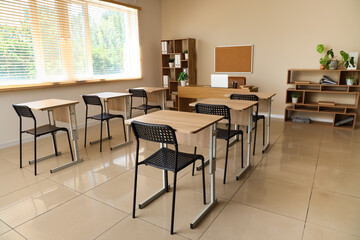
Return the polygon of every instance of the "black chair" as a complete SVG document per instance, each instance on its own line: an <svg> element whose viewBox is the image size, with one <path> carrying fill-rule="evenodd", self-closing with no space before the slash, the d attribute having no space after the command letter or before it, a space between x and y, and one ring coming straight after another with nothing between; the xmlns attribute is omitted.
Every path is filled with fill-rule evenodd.
<svg viewBox="0 0 360 240"><path fill-rule="evenodd" d="M102 103L99 97L94 95L84 95L82 96L86 106L85 130L84 148L85 147L86 148L87 128L87 120L90 119L97 120L101 122L100 129L100 152L102 152L102 137L103 121L107 121L107 125L108 139L112 138L111 137L110 135L109 120L115 118L121 118L123 122L123 128L125 140L126 143L126 139L125 126L124 119L123 115L119 114L116 115L105 112L104 111ZM89 116L88 115L88 105L100 106L101 109L101 113L97 115Z"/></svg>
<svg viewBox="0 0 360 240"><path fill-rule="evenodd" d="M135 169L134 194L133 203L133 218L135 218L136 192L137 186L138 166L142 164L148 165L160 169L165 170L167 175L167 171L171 171L174 172L174 184L172 204L171 229L171 234L173 234L176 191L177 173L197 160L201 160L202 164L204 164L204 157L200 155L178 152L178 145L174 129L166 125L160 125L150 124L133 121L131 125L137 142ZM167 147L163 147L153 154L141 162L138 162L139 158L139 139L144 139L144 140L166 144L170 144L174 145L175 150L168 149ZM203 188L203 198L204 204L206 204L205 181L204 167L202 172ZM166 192L168 190L167 183L166 184Z"/></svg>
<svg viewBox="0 0 360 240"><path fill-rule="evenodd" d="M129 89L129 93L132 93L131 98L130 117L131 119L132 115L132 109L135 109L144 111L145 114L147 114L147 111L153 109L157 108L161 110L161 106L159 105L149 105L148 103L148 99L146 91L143 89ZM133 107L133 98L140 98L143 100L143 104L139 105L140 106Z"/></svg>
<svg viewBox="0 0 360 240"><path fill-rule="evenodd" d="M254 140L253 156L254 154L255 156L256 137L257 135L257 123L259 120L263 120L263 147L265 144L265 117L264 115L260 115L258 114L259 106L257 102L256 106L256 110L254 114L253 115L253 122L255 122L255 127L252 129L255 129ZM258 96L254 95L249 95L235 94L231 94L230 99L235 100L240 100L255 101L259 101L259 100Z"/></svg>
<svg viewBox="0 0 360 240"><path fill-rule="evenodd" d="M53 125L49 124L38 127L37 126L37 122L35 117L30 108L26 106L22 105L16 105L14 104L12 105L18 115L20 119L20 139L19 137L20 143L20 168L22 168L22 134L25 133L30 134L34 136L34 174L37 175L37 137L39 137L48 134L52 134L53 141L54 147L55 155L58 156L58 153L55 138L55 132L60 131L64 131L68 134L67 135L72 161L74 161L68 129L64 127L57 127ZM32 129L22 131L22 120L23 116L25 118L32 118L34 122L34 128Z"/></svg>
<svg viewBox="0 0 360 240"><path fill-rule="evenodd" d="M233 136L234 137L238 135L241 135L241 165L243 169L243 131L241 130L231 130L231 122L230 111L229 107L228 107L224 105L217 105L203 104L199 103L195 105L195 109L197 113L198 113L223 116L224 118L228 120L228 125L227 129L225 129L217 128L216 138L219 139L223 139L227 141L225 162L224 175L223 184L227 183L226 182L227 165L228 157L228 152L230 140ZM193 176L194 174L194 168L195 166L193 164ZM196 152L196 147L195 150Z"/></svg>

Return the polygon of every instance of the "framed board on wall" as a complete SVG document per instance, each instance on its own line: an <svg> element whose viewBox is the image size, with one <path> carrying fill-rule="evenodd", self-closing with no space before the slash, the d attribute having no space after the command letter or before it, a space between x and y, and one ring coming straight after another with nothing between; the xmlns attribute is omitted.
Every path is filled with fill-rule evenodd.
<svg viewBox="0 0 360 240"><path fill-rule="evenodd" d="M215 72L218 73L253 73L253 54L254 48L253 44L248 44L246 45L239 45L219 46L215 47Z"/></svg>

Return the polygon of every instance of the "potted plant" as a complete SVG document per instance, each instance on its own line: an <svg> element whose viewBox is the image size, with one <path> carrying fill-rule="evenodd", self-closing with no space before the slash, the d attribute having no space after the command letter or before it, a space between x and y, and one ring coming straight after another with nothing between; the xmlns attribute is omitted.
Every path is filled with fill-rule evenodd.
<svg viewBox="0 0 360 240"><path fill-rule="evenodd" d="M353 66L351 67L355 67L354 57L349 57L349 54L343 51L340 51L340 55L342 56L342 64L347 68Z"/></svg>
<svg viewBox="0 0 360 240"><path fill-rule="evenodd" d="M324 56L325 57L320 58L320 68L321 70L330 69L337 69L338 65L338 61L334 58L334 54L332 49L329 49ZM323 44L318 44L317 47L317 52L322 53L323 53L325 49Z"/></svg>
<svg viewBox="0 0 360 240"><path fill-rule="evenodd" d="M174 65L175 59L173 58L169 58L168 61L169 63L169 67L174 67Z"/></svg>
<svg viewBox="0 0 360 240"><path fill-rule="evenodd" d="M351 76L347 76L349 77L346 77L346 84L349 85L357 85L357 81L356 81L355 77Z"/></svg>
<svg viewBox="0 0 360 240"><path fill-rule="evenodd" d="M300 93L296 92L293 92L291 95L292 99L292 103L296 104L297 103L298 103L300 97Z"/></svg>
<svg viewBox="0 0 360 240"><path fill-rule="evenodd" d="M188 50L184 50L183 54L184 53L185 60L188 60Z"/></svg>
<svg viewBox="0 0 360 240"><path fill-rule="evenodd" d="M186 86L186 85L188 81L188 74L185 72L181 72L178 77L177 81L181 83L181 86Z"/></svg>

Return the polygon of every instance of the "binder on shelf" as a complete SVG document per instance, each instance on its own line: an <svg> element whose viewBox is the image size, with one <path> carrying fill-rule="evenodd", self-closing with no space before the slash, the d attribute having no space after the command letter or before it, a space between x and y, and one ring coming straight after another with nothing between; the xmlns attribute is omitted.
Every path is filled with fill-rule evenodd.
<svg viewBox="0 0 360 240"><path fill-rule="evenodd" d="M164 87L168 87L169 81L169 76L168 75L164 75L163 78L163 85Z"/></svg>
<svg viewBox="0 0 360 240"><path fill-rule="evenodd" d="M183 72L187 73L188 75L189 73L189 69L187 68L183 68Z"/></svg>
<svg viewBox="0 0 360 240"><path fill-rule="evenodd" d="M175 55L175 68L180 68L181 66L181 64L180 55L176 54L178 55Z"/></svg>
<svg viewBox="0 0 360 240"><path fill-rule="evenodd" d="M167 46L168 44L166 40L164 43L164 53L167 54L168 52L167 48L169 47Z"/></svg>

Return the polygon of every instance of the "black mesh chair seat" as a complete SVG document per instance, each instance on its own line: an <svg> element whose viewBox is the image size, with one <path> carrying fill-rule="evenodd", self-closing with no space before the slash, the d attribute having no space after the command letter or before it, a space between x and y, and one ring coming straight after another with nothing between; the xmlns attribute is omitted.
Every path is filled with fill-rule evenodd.
<svg viewBox="0 0 360 240"><path fill-rule="evenodd" d="M219 139L227 140L230 139L235 136L241 134L242 136L243 132L242 130L230 130L230 132L229 134L227 129L217 129L216 138Z"/></svg>
<svg viewBox="0 0 360 240"><path fill-rule="evenodd" d="M36 128L36 136L41 136L46 134L53 133L57 131L68 131L67 128L63 127L57 127L53 125L47 124L49 125L46 125L40 126ZM31 129L23 131L25 133L32 134L30 135L35 135L35 129Z"/></svg>
<svg viewBox="0 0 360 240"><path fill-rule="evenodd" d="M143 104L135 107L132 108L134 109L141 110L146 111L144 110L149 110L157 108L161 109L161 106L159 105L150 105Z"/></svg>
<svg viewBox="0 0 360 240"><path fill-rule="evenodd" d="M90 119L97 120L108 120L114 118L124 118L123 115L117 115L108 113L104 113L102 114L94 115L89 117Z"/></svg>
<svg viewBox="0 0 360 240"><path fill-rule="evenodd" d="M173 150L166 148L162 148L150 156L145 160L139 163L139 164L143 164L151 166L158 168L167 170L171 171L175 171L176 152ZM204 158L202 155L178 152L177 167L176 171L179 171L196 161L196 160L201 159L203 160Z"/></svg>

